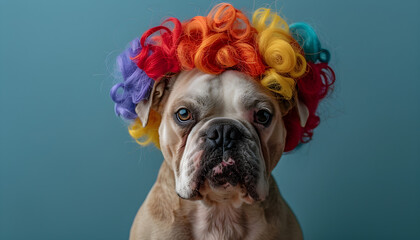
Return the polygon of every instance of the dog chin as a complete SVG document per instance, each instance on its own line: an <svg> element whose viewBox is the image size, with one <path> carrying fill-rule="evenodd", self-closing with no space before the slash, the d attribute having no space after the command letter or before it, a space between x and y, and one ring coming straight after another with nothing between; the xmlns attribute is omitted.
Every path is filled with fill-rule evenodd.
<svg viewBox="0 0 420 240"><path fill-rule="evenodd" d="M251 204L255 202L260 200L258 196L253 198L250 195L246 189L246 187L240 184L232 185L231 183L227 182L221 185L212 181L213 180L205 179L198 192L203 203L207 205L220 204L229 204L236 208L240 207L244 203Z"/></svg>
<svg viewBox="0 0 420 240"><path fill-rule="evenodd" d="M192 183L189 197L184 197L178 194L180 197L189 200L201 200L205 205L224 204L229 204L236 208L240 207L243 203L252 204L259 201L263 201L267 195L266 193L257 191L257 187L262 184L246 183L240 183L239 180L234 177L230 178L216 174L211 176L203 176L199 177Z"/></svg>

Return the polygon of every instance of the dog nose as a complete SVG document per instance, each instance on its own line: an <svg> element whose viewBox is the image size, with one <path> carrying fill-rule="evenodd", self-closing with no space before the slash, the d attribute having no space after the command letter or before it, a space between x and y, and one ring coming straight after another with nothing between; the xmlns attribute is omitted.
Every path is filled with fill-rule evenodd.
<svg viewBox="0 0 420 240"><path fill-rule="evenodd" d="M211 126L206 133L207 137L207 141L211 142L216 147L223 147L224 149L228 149L232 148L237 140L241 138L242 135L237 127L231 124L219 124Z"/></svg>

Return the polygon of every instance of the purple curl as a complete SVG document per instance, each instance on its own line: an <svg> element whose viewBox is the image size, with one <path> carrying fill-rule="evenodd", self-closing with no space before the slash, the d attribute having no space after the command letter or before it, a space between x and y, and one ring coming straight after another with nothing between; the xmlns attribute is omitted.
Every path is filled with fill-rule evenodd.
<svg viewBox="0 0 420 240"><path fill-rule="evenodd" d="M123 82L118 83L111 88L110 93L111 98L115 103L115 112L117 116L122 116L123 118L131 120L137 118L137 115L135 111L136 104L145 99L148 99L151 90L153 86L154 80L150 78L147 74L136 65L130 58L134 57L140 53L142 48L141 47L139 39L136 39L131 42L131 47L128 48L117 57L117 64L121 73L123 78ZM120 88L122 89L122 93L117 93Z"/></svg>

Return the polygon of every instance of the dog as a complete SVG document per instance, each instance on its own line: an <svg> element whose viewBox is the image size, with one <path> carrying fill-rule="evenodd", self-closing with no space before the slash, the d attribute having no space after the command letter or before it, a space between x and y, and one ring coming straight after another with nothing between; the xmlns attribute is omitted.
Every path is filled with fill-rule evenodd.
<svg viewBox="0 0 420 240"><path fill-rule="evenodd" d="M271 173L283 154L310 140L320 120L316 112L319 102L326 97L335 80L335 73L328 65L330 58L329 51L322 48L314 29L308 24L299 22L289 25L275 12L267 8L261 8L254 11L251 22L244 13L227 3L219 3L205 16L196 16L183 22L173 17L167 19L159 26L150 28L116 59L123 80L111 88L110 95L115 104L115 114L131 121L129 133L141 146L153 142L162 152L164 159L155 184L138 212L131 229L130 240L151 239L226 239L259 240L279 239L296 240L303 239L301 228L296 218L282 197Z"/></svg>
<svg viewBox="0 0 420 240"><path fill-rule="evenodd" d="M130 234L130 240L151 239L240 239L248 240L261 239L289 239L294 240L303 239L301 228L295 216L283 198L271 173L283 154L287 133L283 117L292 107L298 114L303 127L308 117L308 108L297 100L292 106L284 107L273 93L249 76L234 70L228 70L220 74L208 74L196 69L188 71L182 71L176 75L154 83L149 99L138 103L135 110L143 125L147 125L150 111L157 111L162 117L159 129L160 147L164 158L156 182L136 215Z"/></svg>

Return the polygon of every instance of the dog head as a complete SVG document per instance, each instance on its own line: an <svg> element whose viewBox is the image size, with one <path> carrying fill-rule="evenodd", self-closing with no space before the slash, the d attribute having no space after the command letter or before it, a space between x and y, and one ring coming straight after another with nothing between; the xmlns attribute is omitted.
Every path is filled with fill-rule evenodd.
<svg viewBox="0 0 420 240"><path fill-rule="evenodd" d="M174 170L176 190L177 194L183 199L204 199L210 201L234 201L238 203L264 200L268 193L268 177L283 153L287 133L282 118L285 113L275 95L252 78L237 71L227 71L218 75L206 74L198 70L183 71L170 79L164 79L155 84L149 100L140 102L137 106L136 111L143 124L147 124L148 115L151 108L161 114L162 120L159 128L160 146L165 159ZM303 125L307 117L307 111L302 104L300 113Z"/></svg>
<svg viewBox="0 0 420 240"><path fill-rule="evenodd" d="M180 197L187 199L204 199L208 202L217 201L253 202L265 199L268 193L268 181L270 173L276 165L284 151L290 151L300 143L309 141L319 121L316 111L319 101L325 97L336 79L334 73L328 65L330 56L328 51L322 48L314 31L307 23L296 23L289 26L277 13L265 8L258 9L253 13L252 22L241 11L226 3L222 3L215 6L206 17L198 16L182 23L177 18L168 18L159 26L147 30L140 39L135 39L129 48L120 55L117 61L124 80L111 88L111 97L115 103L115 114L134 121L129 131L134 138L146 138L144 143L158 142L165 158L175 175L176 191ZM149 112L151 119L148 126Z"/></svg>

